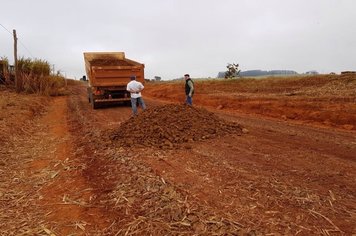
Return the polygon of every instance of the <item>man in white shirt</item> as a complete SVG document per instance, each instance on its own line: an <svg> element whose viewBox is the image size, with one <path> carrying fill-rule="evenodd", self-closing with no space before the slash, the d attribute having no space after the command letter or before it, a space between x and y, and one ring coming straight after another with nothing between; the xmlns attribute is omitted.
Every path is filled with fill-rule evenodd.
<svg viewBox="0 0 356 236"><path fill-rule="evenodd" d="M127 91L129 91L131 95L131 105L133 113L133 115L137 115L137 103L139 103L139 104L144 111L146 108L146 106L142 97L141 92L144 88L143 84L141 82L137 81L136 80L136 76L131 76L130 79L131 80L127 85Z"/></svg>

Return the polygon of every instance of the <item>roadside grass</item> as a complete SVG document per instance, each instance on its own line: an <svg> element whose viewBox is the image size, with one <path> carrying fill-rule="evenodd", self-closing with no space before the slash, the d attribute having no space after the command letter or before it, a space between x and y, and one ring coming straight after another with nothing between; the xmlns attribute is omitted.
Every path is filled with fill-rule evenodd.
<svg viewBox="0 0 356 236"><path fill-rule="evenodd" d="M17 83L15 83L15 76L16 72L12 71L8 74L6 79L7 83L6 84L8 88L15 88L17 92L21 92L31 94L37 94L47 96L58 96L67 94L66 88L69 81L58 71L57 73L51 72L51 65L48 61L39 59L23 58L23 57L18 60L17 69L18 67L17 79Z"/></svg>
<svg viewBox="0 0 356 236"><path fill-rule="evenodd" d="M65 87L65 80L63 77L54 75L39 76L29 75L23 73L19 76L21 77L23 91L26 93L34 93L42 95L51 96L53 96L64 95Z"/></svg>

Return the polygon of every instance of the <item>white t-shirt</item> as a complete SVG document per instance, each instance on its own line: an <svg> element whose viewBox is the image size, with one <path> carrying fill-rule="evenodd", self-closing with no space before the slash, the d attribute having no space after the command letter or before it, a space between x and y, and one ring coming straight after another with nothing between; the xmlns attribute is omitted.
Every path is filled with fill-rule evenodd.
<svg viewBox="0 0 356 236"><path fill-rule="evenodd" d="M127 85L127 92L128 90L131 94L131 98L136 98L141 97L141 92L140 92L144 87L142 83L135 80L130 81ZM132 91L138 91L136 92L130 92Z"/></svg>

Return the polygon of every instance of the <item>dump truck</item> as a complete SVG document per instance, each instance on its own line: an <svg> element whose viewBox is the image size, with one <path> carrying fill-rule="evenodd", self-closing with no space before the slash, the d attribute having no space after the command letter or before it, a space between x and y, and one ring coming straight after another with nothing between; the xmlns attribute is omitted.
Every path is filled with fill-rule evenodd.
<svg viewBox="0 0 356 236"><path fill-rule="evenodd" d="M127 84L130 80L130 76L136 76L136 80L144 84L144 64L126 58L124 52L84 52L85 67L88 81L88 99L91 104L93 109L97 109L102 104L123 103L130 104L130 93L126 89Z"/></svg>

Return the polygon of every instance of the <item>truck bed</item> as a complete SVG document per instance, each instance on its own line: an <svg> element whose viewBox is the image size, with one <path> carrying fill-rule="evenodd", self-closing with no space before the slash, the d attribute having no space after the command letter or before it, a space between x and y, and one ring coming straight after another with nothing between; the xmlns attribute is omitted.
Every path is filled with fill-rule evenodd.
<svg viewBox="0 0 356 236"><path fill-rule="evenodd" d="M130 81L130 77L134 75L138 81L143 82L144 80L144 64L125 58L125 54L122 52L85 52L84 55L86 70L90 86L97 87L104 87L121 86L125 85Z"/></svg>

